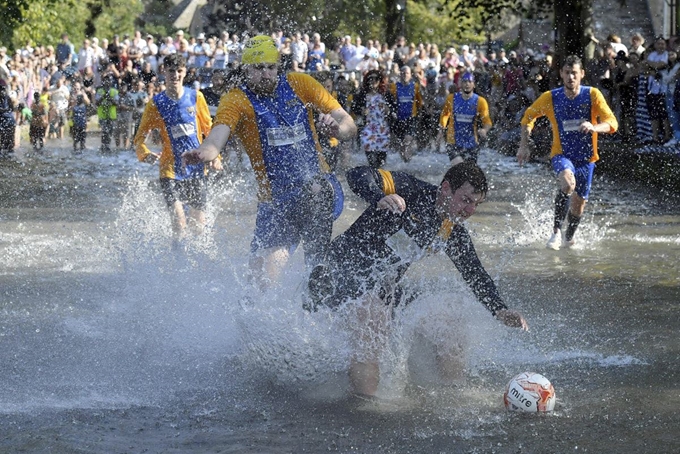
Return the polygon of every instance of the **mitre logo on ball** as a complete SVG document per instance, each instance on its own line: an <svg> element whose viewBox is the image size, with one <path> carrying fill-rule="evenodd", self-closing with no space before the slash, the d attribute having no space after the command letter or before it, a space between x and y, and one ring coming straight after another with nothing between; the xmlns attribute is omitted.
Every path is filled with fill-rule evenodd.
<svg viewBox="0 0 680 454"><path fill-rule="evenodd" d="M534 412L540 412L553 411L555 404L555 393L554 388L550 381L542 375L534 372L524 372L512 378L508 384L504 394L504 403L507 409L511 411Z"/></svg>

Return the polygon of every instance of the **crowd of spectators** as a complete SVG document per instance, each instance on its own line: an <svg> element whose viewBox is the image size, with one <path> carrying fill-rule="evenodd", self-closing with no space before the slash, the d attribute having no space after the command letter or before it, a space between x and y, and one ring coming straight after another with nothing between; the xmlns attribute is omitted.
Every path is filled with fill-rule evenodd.
<svg viewBox="0 0 680 454"><path fill-rule="evenodd" d="M111 40L85 39L77 48L65 33L57 45L33 46L29 43L9 54L5 47L0 48L0 123L6 124L12 115L16 124L29 123L36 102L42 103L47 113L46 138L62 136L74 108L82 98L93 116L97 111L97 89L105 78L110 78L118 92L116 102L121 125L114 134L118 146L127 147L147 99L164 89L160 70L165 55L182 53L190 65L186 82L201 88L210 85L210 72L216 70L231 71L239 66L243 37L225 32L218 36L188 36L180 29L175 35L160 39L137 30L133 35L114 36ZM398 80L401 66L408 65L420 85L426 105L422 112L437 113L449 92L457 91L458 79L466 70L475 73L476 91L488 100L496 131L509 131L516 127L523 110L543 92L556 87L560 81L552 50L546 45L534 50L523 46L506 52L503 48L450 43L440 48L436 43L410 43L402 35L393 46L376 40L347 35L325 44L318 33L285 33L281 30L271 33L279 48L285 70L331 74L331 89L347 98L360 87L362 75L371 70L380 70L392 82ZM674 41L656 37L646 49L644 37L635 32L624 41L614 34L600 41L592 37L592 58L586 58L586 83L600 88L615 111L622 127L617 139L644 143L675 145L680 138L680 94L676 95L676 82L680 67Z"/></svg>

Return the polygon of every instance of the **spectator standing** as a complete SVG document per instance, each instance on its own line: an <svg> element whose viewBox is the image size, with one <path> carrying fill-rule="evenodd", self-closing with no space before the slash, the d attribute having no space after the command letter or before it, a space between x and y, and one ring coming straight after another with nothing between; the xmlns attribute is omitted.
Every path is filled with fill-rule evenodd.
<svg viewBox="0 0 680 454"><path fill-rule="evenodd" d="M678 53L671 49L668 53L668 65L666 69L661 70L663 87L665 87L665 93L666 107L668 115L670 127L670 139L665 145L670 147L677 145L680 140L680 117L675 109L677 102L674 98L675 97L677 80L680 75L680 63L678 60Z"/></svg>
<svg viewBox="0 0 680 454"><path fill-rule="evenodd" d="M230 42L227 43L228 59L228 67L232 67L240 62L243 49L242 43L241 43L237 34L232 34Z"/></svg>
<svg viewBox="0 0 680 454"><path fill-rule="evenodd" d="M149 100L148 94L145 90L145 84L141 79L137 79L133 86L133 90L130 91L130 95L134 102L134 108L132 118L134 127L132 137L136 135L143 112L145 107Z"/></svg>
<svg viewBox="0 0 680 454"><path fill-rule="evenodd" d="M194 66L198 68L203 68L212 56L209 48L205 40L205 33L200 33L196 38L196 43L193 48L194 62Z"/></svg>
<svg viewBox="0 0 680 454"><path fill-rule="evenodd" d="M114 128L117 115L117 105L119 101L119 91L114 87L115 79L113 75L108 74L102 78L102 85L96 91L95 99L97 106L97 111L101 132L101 152L105 153L110 152L110 146L111 138L114 133Z"/></svg>
<svg viewBox="0 0 680 454"><path fill-rule="evenodd" d="M133 114L136 109L134 97L131 94L128 85L122 84L119 89L119 96L117 108L117 117L115 123L115 141L116 147L122 147L122 149L126 150L130 149L131 143L131 133L133 125Z"/></svg>
<svg viewBox="0 0 680 454"><path fill-rule="evenodd" d="M663 82L663 77L662 70L667 69L668 65L668 54L666 41L663 37L657 36L654 42L654 50L647 57L647 64L653 73L648 76L647 85L647 106L652 128L652 141L656 143L664 143L670 140L671 135L669 119L665 101L666 92Z"/></svg>
<svg viewBox="0 0 680 454"><path fill-rule="evenodd" d="M645 49L644 45L645 41L644 37L639 33L636 32L632 35L630 40L631 42L631 46L629 50L629 54L634 53L641 57L644 53L646 49Z"/></svg>
<svg viewBox="0 0 680 454"><path fill-rule="evenodd" d="M9 95L7 85L4 79L0 79L0 155L14 152L15 142L16 121L14 112L15 110L15 105Z"/></svg>
<svg viewBox="0 0 680 454"><path fill-rule="evenodd" d="M74 51L74 46L69 40L68 34L64 33L61 37L61 42L57 45L56 50L56 63L61 64L65 66L69 66L71 64Z"/></svg>
<svg viewBox="0 0 680 454"><path fill-rule="evenodd" d="M351 36L347 35L343 39L342 45L339 50L339 53L342 63L347 70L353 70L354 68L349 65L353 62L356 56L356 47L352 44L351 40Z"/></svg>
<svg viewBox="0 0 680 454"><path fill-rule="evenodd" d="M302 40L301 32L296 32L293 36L293 41L291 45L293 61L293 71L305 71L309 52L308 44Z"/></svg>
<svg viewBox="0 0 680 454"><path fill-rule="evenodd" d="M108 62L113 64L120 69L120 57L122 45L120 38L118 34L115 34L112 41L107 47L106 50L108 58Z"/></svg>
<svg viewBox="0 0 680 454"><path fill-rule="evenodd" d="M84 74L86 68L94 68L96 60L95 53L94 49L91 47L91 43L89 39L85 39L81 48L78 54L78 69L81 74Z"/></svg>
<svg viewBox="0 0 680 454"><path fill-rule="evenodd" d="M177 52L177 48L173 42L172 37L168 36L164 40L159 49L158 56L158 64L162 66L164 58L168 56Z"/></svg>
<svg viewBox="0 0 680 454"><path fill-rule="evenodd" d="M64 129L67 122L67 112L69 105L70 92L66 84L66 80L64 76L62 76L58 79L54 88L50 92L50 100L55 103L57 119L57 138L62 138L64 133Z"/></svg>
<svg viewBox="0 0 680 454"><path fill-rule="evenodd" d="M44 103L40 101L40 92L34 92L34 101L32 107L32 116L29 131L29 138L34 150L41 150L44 145L44 140L49 123L48 114L48 110Z"/></svg>
<svg viewBox="0 0 680 454"><path fill-rule="evenodd" d="M74 152L81 152L85 149L85 145L87 125L87 108L88 106L85 100L85 95L81 93L82 94L77 95L75 103L71 109L70 116L71 116L72 124L73 148Z"/></svg>
<svg viewBox="0 0 680 454"><path fill-rule="evenodd" d="M618 53L617 58L617 70L615 74L614 82L618 96L620 108L620 130L623 140L627 142L633 139L636 134L635 121L635 111L637 103L637 82L639 74L639 58L637 54L631 54L627 57Z"/></svg>
<svg viewBox="0 0 680 454"><path fill-rule="evenodd" d="M153 35L147 33L145 40L145 44L142 49L142 53L146 62L149 63L153 72L158 72L158 56L159 48L157 44L155 43Z"/></svg>

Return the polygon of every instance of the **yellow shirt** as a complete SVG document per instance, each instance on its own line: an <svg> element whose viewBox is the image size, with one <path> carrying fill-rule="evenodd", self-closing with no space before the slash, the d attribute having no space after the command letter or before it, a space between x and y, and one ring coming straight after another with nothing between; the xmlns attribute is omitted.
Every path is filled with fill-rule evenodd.
<svg viewBox="0 0 680 454"><path fill-rule="evenodd" d="M248 155L258 182L258 200L267 200L271 199L271 191L267 175L262 146L254 109L247 96L241 89L235 88L226 93L221 99L215 118L214 125L227 125L233 134L241 140ZM319 157L321 167L323 171L328 172L329 168L322 154L322 150L314 125L312 108L323 113L329 113L341 107L337 100L331 96L325 88L316 80L308 74L291 72L286 76L291 88L308 110L308 118Z"/></svg>
<svg viewBox="0 0 680 454"><path fill-rule="evenodd" d="M160 131L162 147L160 158L160 178L175 178L174 165L175 167L175 158L170 140L165 123L156 106L152 98L147 104L143 113L137 133L134 139L135 150L140 161L144 161L149 155L150 151L146 145L145 141L148 135L152 130L156 129ZM212 126L212 122L208 106L202 93L197 90L196 103L197 136L200 143L209 133Z"/></svg>

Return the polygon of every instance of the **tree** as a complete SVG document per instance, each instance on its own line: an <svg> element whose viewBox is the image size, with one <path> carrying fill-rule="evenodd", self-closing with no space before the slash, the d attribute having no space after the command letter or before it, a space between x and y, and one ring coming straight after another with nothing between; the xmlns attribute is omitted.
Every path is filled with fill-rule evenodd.
<svg viewBox="0 0 680 454"><path fill-rule="evenodd" d="M111 37L114 33L127 32L132 33L135 28L134 21L142 10L142 4L137 0L90 0L86 1L70 0L0 0L0 8L3 8L3 13L0 17L0 41L12 48L20 48L30 41L35 44L57 44L62 33L68 33L71 41L77 45L86 37L96 36Z"/></svg>

